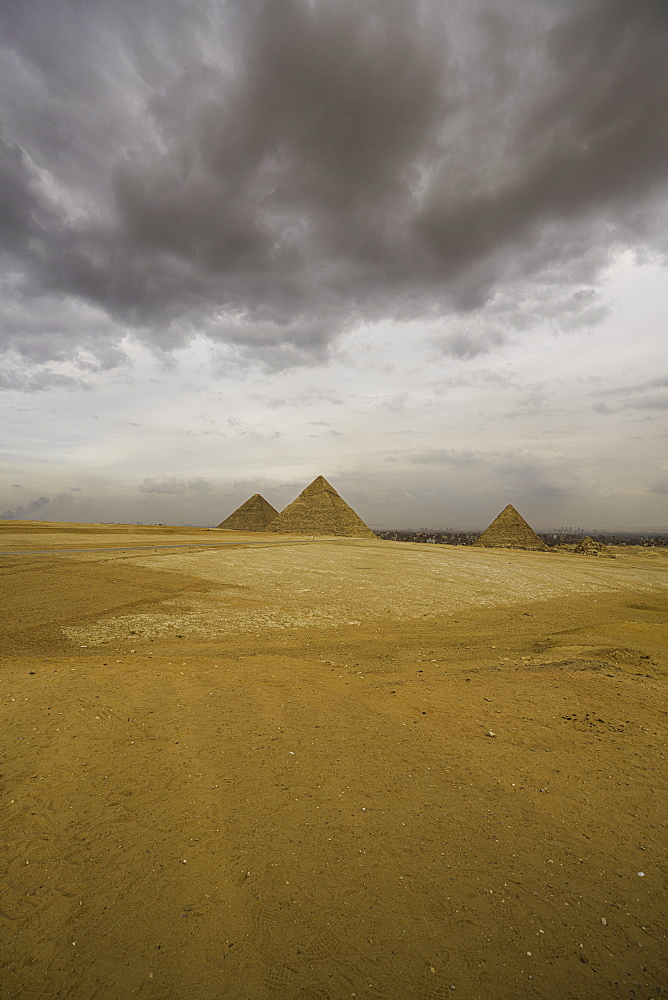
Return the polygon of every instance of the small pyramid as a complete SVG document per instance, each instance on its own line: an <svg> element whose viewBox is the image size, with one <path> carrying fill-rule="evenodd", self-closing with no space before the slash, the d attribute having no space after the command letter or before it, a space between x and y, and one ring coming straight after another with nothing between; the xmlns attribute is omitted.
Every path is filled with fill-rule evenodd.
<svg viewBox="0 0 668 1000"><path fill-rule="evenodd" d="M359 517L322 476L318 476L308 487L271 522L267 530L279 532L315 535L327 535L375 538L375 534Z"/></svg>
<svg viewBox="0 0 668 1000"><path fill-rule="evenodd" d="M614 554L608 552L605 544L596 541L589 536L585 536L574 548L573 552L580 554L592 556L599 556L615 558Z"/></svg>
<svg viewBox="0 0 668 1000"><path fill-rule="evenodd" d="M254 494L223 521L217 526L221 528L246 531L265 531L270 522L277 516L278 512L259 494Z"/></svg>
<svg viewBox="0 0 668 1000"><path fill-rule="evenodd" d="M548 546L533 530L525 520L512 505L507 505L504 509L475 542L476 546L491 547L502 547L518 549L539 550L547 550Z"/></svg>

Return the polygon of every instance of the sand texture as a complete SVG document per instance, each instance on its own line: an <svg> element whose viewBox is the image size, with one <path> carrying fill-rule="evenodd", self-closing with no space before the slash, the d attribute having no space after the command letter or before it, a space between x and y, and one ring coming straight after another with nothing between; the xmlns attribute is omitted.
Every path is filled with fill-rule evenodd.
<svg viewBox="0 0 668 1000"><path fill-rule="evenodd" d="M264 531L267 526L278 514L275 508L259 494L254 494L223 521L218 526L219 528L246 531Z"/></svg>
<svg viewBox="0 0 668 1000"><path fill-rule="evenodd" d="M658 549L615 549L616 559L577 559L570 553L421 545L350 539L314 540L269 533L4 522L0 527L2 591L2 897L0 901L0 997L69 1000L348 1000L431 1000L451 996L477 1000L652 997L668 991L666 785L666 604L668 553Z"/></svg>
<svg viewBox="0 0 668 1000"><path fill-rule="evenodd" d="M530 550L548 550L546 543L540 538L512 505L507 505L504 509L474 543L479 547L500 547Z"/></svg>
<svg viewBox="0 0 668 1000"><path fill-rule="evenodd" d="M340 496L334 488L320 475L290 504L269 524L268 530L311 535L338 536L360 538L376 538L375 534Z"/></svg>

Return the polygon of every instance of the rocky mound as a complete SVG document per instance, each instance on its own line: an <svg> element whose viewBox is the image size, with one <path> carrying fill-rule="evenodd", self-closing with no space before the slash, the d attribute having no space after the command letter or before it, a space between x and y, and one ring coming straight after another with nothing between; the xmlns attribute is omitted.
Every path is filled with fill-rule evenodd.
<svg viewBox="0 0 668 1000"><path fill-rule="evenodd" d="M607 551L607 545L596 541L589 536L585 536L572 550L576 553L593 556L600 556L614 558L614 554Z"/></svg>
<svg viewBox="0 0 668 1000"><path fill-rule="evenodd" d="M322 476L318 476L310 485L269 524L267 530L279 532L315 535L327 535L375 538L375 534L340 496L337 492Z"/></svg>
<svg viewBox="0 0 668 1000"><path fill-rule="evenodd" d="M223 521L217 526L221 528L246 531L261 531L266 530L267 526L278 514L275 508L270 504L259 494L254 494Z"/></svg>
<svg viewBox="0 0 668 1000"><path fill-rule="evenodd" d="M533 550L548 550L548 546L533 530L526 521L516 510L512 505L507 505L504 509L476 541L475 545L485 547L500 547Z"/></svg>

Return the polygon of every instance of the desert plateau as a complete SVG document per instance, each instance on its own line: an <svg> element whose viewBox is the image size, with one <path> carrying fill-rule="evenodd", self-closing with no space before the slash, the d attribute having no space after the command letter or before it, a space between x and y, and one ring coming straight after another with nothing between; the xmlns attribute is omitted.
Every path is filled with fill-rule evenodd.
<svg viewBox="0 0 668 1000"><path fill-rule="evenodd" d="M0 996L5 1000L349 1000L432 1000L452 996L468 1000L591 1000L668 995L666 708L666 608L668 549L619 547L615 559L593 559L566 551L523 551L208 529L6 521L0 524L2 583L2 897L0 901Z"/></svg>

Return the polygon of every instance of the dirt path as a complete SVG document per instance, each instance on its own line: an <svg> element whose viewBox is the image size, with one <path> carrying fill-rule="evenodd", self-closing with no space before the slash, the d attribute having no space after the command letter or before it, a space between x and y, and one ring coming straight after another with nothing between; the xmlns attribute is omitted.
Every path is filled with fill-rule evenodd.
<svg viewBox="0 0 668 1000"><path fill-rule="evenodd" d="M668 990L666 938L665 592L667 559L659 552L622 553L617 559L369 543L208 552L66 556L2 560L8 618L2 663L2 806L6 849L0 917L0 996L117 1000L136 996L166 1000L314 1000L348 998L580 998L651 996Z"/></svg>

